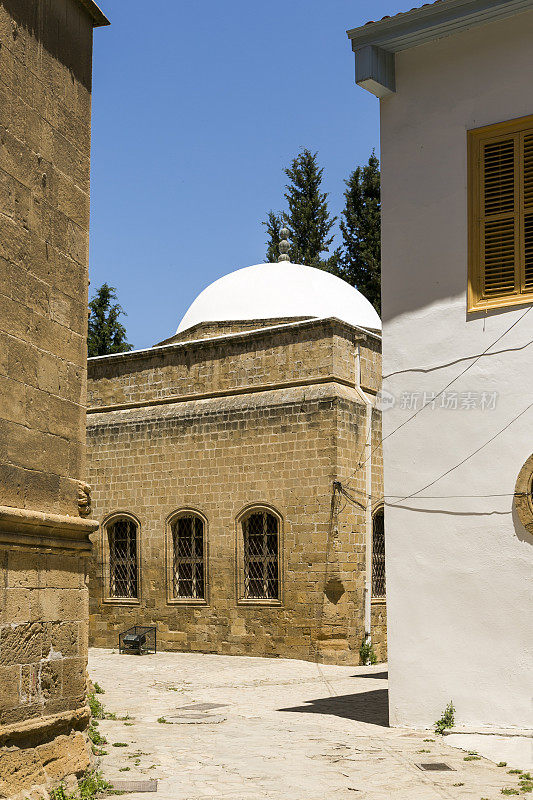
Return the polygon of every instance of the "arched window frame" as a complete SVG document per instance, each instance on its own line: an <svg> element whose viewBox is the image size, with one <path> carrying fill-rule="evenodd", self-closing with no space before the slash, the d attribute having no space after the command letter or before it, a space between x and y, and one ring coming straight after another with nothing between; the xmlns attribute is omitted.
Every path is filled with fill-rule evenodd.
<svg viewBox="0 0 533 800"><path fill-rule="evenodd" d="M384 505L378 505L374 510L372 514L372 592L371 597L373 603L386 603L386 583L385 560L386 555L385 546ZM383 542L384 546L383 563L384 576L383 578L385 591L381 594L375 594L375 577L376 559L374 551L374 527L376 518L380 514L383 518Z"/></svg>
<svg viewBox="0 0 533 800"><path fill-rule="evenodd" d="M167 517L165 525L166 531L165 537L166 541L165 549L167 596L167 603L171 605L186 605L203 606L208 605L210 588L209 563L209 551L208 520L206 516L196 508L190 507L184 507L174 511ZM178 597L174 595L174 548L173 525L182 516L196 516L203 522L203 549L204 571L204 598L184 597Z"/></svg>
<svg viewBox="0 0 533 800"><path fill-rule="evenodd" d="M526 530L533 535L533 454L526 460L519 473L515 487L514 505L520 521Z"/></svg>
<svg viewBox="0 0 533 800"><path fill-rule="evenodd" d="M138 518L130 512L124 511L118 511L111 514L102 522L101 529L102 533L101 540L104 596L103 601L106 603L116 605L139 605L141 601L141 524ZM112 595L111 590L110 572L111 562L111 555L109 543L109 535L111 527L121 519L127 519L136 526L136 549L137 593L136 597L121 597Z"/></svg>
<svg viewBox="0 0 533 800"><path fill-rule="evenodd" d="M253 503L242 509L236 517L236 574L235 578L236 582L237 604L242 605L265 606L283 606L284 572L284 529L283 518L279 511L271 505L263 503ZM245 555L243 522L253 513L268 513L277 519L278 527L277 541L278 587L278 598L258 598L246 597L245 590Z"/></svg>

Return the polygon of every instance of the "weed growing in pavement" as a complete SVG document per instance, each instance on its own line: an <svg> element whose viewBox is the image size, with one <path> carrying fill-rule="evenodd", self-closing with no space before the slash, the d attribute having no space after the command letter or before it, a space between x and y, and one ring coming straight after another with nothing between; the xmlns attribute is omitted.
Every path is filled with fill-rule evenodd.
<svg viewBox="0 0 533 800"><path fill-rule="evenodd" d="M377 657L372 644L366 636L362 641L359 652L360 662L363 665L373 665L377 663Z"/></svg>
<svg viewBox="0 0 533 800"><path fill-rule="evenodd" d="M454 787L459 787L464 786L464 784L463 782L460 782L452 784Z"/></svg>
<svg viewBox="0 0 533 800"><path fill-rule="evenodd" d="M107 744L107 739L101 735L96 726L91 722L88 731L88 735L92 745L103 745ZM94 746L93 751L94 753Z"/></svg>
<svg viewBox="0 0 533 800"><path fill-rule="evenodd" d="M126 767L120 768L119 771L122 772L126 771L130 771L131 768L128 766Z"/></svg>
<svg viewBox="0 0 533 800"><path fill-rule="evenodd" d="M78 792L74 795L67 795L63 786L61 786L51 792L50 800L93 800L97 795L110 794L120 794L124 793L113 790L113 786L103 778L101 772L94 770L85 774L78 782Z"/></svg>
<svg viewBox="0 0 533 800"><path fill-rule="evenodd" d="M159 717L157 720L158 723L163 724L172 724L172 723L165 719L167 718L164 717Z"/></svg>
<svg viewBox="0 0 533 800"><path fill-rule="evenodd" d="M520 769L512 769L508 771L508 774L516 774L521 775L523 771Z"/></svg>
<svg viewBox="0 0 533 800"><path fill-rule="evenodd" d="M435 740L436 739L426 738L422 741L427 742L435 742Z"/></svg>
<svg viewBox="0 0 533 800"><path fill-rule="evenodd" d="M505 767L507 766L507 762L502 761L497 764L498 767Z"/></svg>
<svg viewBox="0 0 533 800"><path fill-rule="evenodd" d="M450 701L446 707L444 712L441 718L435 722L434 728L436 734L443 734L444 730L448 729L453 727L455 723L455 709L452 701Z"/></svg>
<svg viewBox="0 0 533 800"><path fill-rule="evenodd" d="M478 755L468 755L463 758L464 761L470 761L481 760L481 757Z"/></svg>
<svg viewBox="0 0 533 800"><path fill-rule="evenodd" d="M105 693L105 690L100 686L98 682L95 682L93 683L94 693L98 694L102 694Z"/></svg>
<svg viewBox="0 0 533 800"><path fill-rule="evenodd" d="M122 742L116 742L112 743L113 748L114 747L127 747L129 746L128 743Z"/></svg>
<svg viewBox="0 0 533 800"><path fill-rule="evenodd" d="M89 692L87 698L91 713L92 719L104 719L104 709L103 704L99 701L94 692Z"/></svg>
<svg viewBox="0 0 533 800"><path fill-rule="evenodd" d="M418 753L428 753L431 751L428 749L421 749L416 752Z"/></svg>
<svg viewBox="0 0 533 800"><path fill-rule="evenodd" d="M503 788L500 792L504 795L519 795L519 791L515 789L509 788Z"/></svg>
<svg viewBox="0 0 533 800"><path fill-rule="evenodd" d="M135 724L131 722L124 722L124 725L127 726L132 726Z"/></svg>

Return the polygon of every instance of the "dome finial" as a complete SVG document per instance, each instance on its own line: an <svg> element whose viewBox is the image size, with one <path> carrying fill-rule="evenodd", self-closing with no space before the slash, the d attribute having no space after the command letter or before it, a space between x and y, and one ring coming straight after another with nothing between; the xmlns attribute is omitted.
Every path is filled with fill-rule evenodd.
<svg viewBox="0 0 533 800"><path fill-rule="evenodd" d="M286 226L284 222L280 232L280 237L279 248L280 254L278 258L278 262L290 262L290 258L288 254L290 246L288 239L290 232Z"/></svg>

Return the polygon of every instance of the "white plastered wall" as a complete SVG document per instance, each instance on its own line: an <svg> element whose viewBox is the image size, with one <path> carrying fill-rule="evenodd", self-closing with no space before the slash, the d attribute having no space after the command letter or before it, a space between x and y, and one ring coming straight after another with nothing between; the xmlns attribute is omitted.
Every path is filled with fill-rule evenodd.
<svg viewBox="0 0 533 800"><path fill-rule="evenodd" d="M450 409L428 408L391 436L391 432L415 412L402 408L402 399L422 404L425 393L437 393L526 312L528 305L474 316L466 314L467 246L467 129L533 114L533 11L494 23L397 54L397 93L381 104L383 199L383 255L384 389L396 397L396 407L383 413L385 467L387 574L391 724L428 727L439 717L448 701L453 699L459 726L533 727L533 540L514 514L512 495L519 470L533 451L533 407L523 414L533 397L533 310L449 389L464 394L498 393L496 409ZM401 500L437 478L433 486L412 498Z"/></svg>

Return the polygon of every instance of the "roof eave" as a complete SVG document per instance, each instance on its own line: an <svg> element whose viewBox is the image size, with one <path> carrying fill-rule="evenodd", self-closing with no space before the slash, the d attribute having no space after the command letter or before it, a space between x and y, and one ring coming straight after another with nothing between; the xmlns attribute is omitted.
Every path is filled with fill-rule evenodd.
<svg viewBox="0 0 533 800"><path fill-rule="evenodd" d="M110 25L110 21L108 19L98 6L93 0L77 0L88 13L93 21L93 27L101 27Z"/></svg>
<svg viewBox="0 0 533 800"><path fill-rule="evenodd" d="M355 52L366 46L378 47L388 52L393 53L431 41L444 36L495 20L504 18L533 8L533 0L446 0L446 2L430 5L346 31Z"/></svg>

